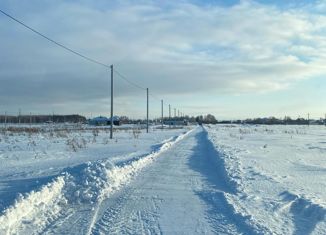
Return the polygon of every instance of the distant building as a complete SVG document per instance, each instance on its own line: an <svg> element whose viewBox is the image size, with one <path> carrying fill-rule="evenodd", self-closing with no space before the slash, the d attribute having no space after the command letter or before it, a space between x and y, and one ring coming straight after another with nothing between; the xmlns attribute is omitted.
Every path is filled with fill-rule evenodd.
<svg viewBox="0 0 326 235"><path fill-rule="evenodd" d="M104 116L100 116L89 120L88 124L98 126L102 126L111 125L111 118L103 117ZM113 116L113 125L120 125L120 120L118 116Z"/></svg>
<svg viewBox="0 0 326 235"><path fill-rule="evenodd" d="M188 125L188 121L186 120L166 120L162 123L164 123L164 125L177 126L186 126Z"/></svg>

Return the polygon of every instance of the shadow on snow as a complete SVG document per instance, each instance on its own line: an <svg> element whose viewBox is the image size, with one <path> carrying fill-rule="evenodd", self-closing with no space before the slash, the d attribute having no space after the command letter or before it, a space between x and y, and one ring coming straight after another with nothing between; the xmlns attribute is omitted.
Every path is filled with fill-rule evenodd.
<svg viewBox="0 0 326 235"><path fill-rule="evenodd" d="M208 206L208 218L213 227L215 233L227 233L232 234L236 233L245 234L259 234L250 225L246 223L246 217L236 213L232 205L229 204L226 198L225 194L236 194L236 187L227 174L224 161L219 152L217 152L212 143L209 141L207 132L203 129L202 131L198 132L195 136L197 142L196 146L192 149L193 152L189 159L188 165L194 170L200 173L204 178L204 180L211 188L195 192ZM231 226L232 230L227 228Z"/></svg>
<svg viewBox="0 0 326 235"><path fill-rule="evenodd" d="M37 191L39 189L53 180L57 175L53 176L41 177L34 178L20 179L10 180L6 180L0 181L1 188L0 193L0 215L1 215L3 211L11 205L17 200L19 195L24 195L31 192L33 190Z"/></svg>

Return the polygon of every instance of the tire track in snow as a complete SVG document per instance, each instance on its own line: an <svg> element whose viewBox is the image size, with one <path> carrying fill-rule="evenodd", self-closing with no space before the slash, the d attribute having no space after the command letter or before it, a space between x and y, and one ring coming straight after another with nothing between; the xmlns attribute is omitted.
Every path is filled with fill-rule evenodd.
<svg viewBox="0 0 326 235"><path fill-rule="evenodd" d="M38 234L42 233L55 234L70 230L73 221L76 227L80 227L80 232L72 231L70 232L78 234L92 231L93 224L96 222L98 212L103 200L107 198L127 184L145 167L151 163L163 152L182 139L192 131L190 131L177 137L168 139L162 143L160 147L157 145L154 151L148 155L115 166L109 161L99 161L86 163L70 168L65 169L62 176L55 176L52 182L45 185L38 191L33 191L17 200L14 205L5 210L0 217L0 234Z"/></svg>
<svg viewBox="0 0 326 235"><path fill-rule="evenodd" d="M113 192L118 190L127 183L133 178L144 168L151 163L162 153L166 151L174 145L184 138L194 130L191 130L179 136L174 140L164 143L157 152L154 152L143 158L123 167L115 167L111 170L107 172L108 176L109 184L103 189L99 198L96 205L94 215L91 221L87 234L90 235L92 232L93 227L97 220L99 209L103 201L110 196Z"/></svg>
<svg viewBox="0 0 326 235"><path fill-rule="evenodd" d="M106 209L92 230L92 234L158 234L165 233L180 234L260 234L246 222L246 218L235 212L233 207L228 202L227 195L234 193L233 186L226 178L225 172L220 169L224 166L218 163L215 150L213 151L203 131L198 128L197 132L167 152L149 169L141 174L134 183L129 185L109 200L105 206Z"/></svg>

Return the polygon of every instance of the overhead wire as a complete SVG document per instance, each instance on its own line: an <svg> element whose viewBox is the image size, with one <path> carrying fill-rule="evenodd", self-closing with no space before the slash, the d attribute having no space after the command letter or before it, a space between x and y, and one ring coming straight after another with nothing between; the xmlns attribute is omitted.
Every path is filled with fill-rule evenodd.
<svg viewBox="0 0 326 235"><path fill-rule="evenodd" d="M47 40L64 49L72 53L89 61L96 64L103 66L107 68L111 68L111 66L85 55L80 53L75 50L71 49L70 47L66 46L59 42L49 37L35 29L21 21L22 20L19 20L13 16L0 9L0 12L4 15L8 17L12 20L18 23L28 29ZM121 79L125 80L125 81L134 86L140 89L146 90L147 89L133 82L126 78L127 77L123 75L115 69L114 68L115 73L119 75Z"/></svg>
<svg viewBox="0 0 326 235"><path fill-rule="evenodd" d="M1 13L9 18L14 21L26 28L45 39L54 44L88 61L99 65L107 68L111 68L111 66L92 58L77 51L72 49L69 47L53 39L30 26L26 24L20 20L0 9L0 13ZM138 83L133 82L125 76L115 69L112 70L122 79L131 85L137 88L143 90L148 89L144 87L137 84ZM163 100L151 93L150 92L149 95L158 100ZM165 103L164 106L168 106Z"/></svg>
<svg viewBox="0 0 326 235"><path fill-rule="evenodd" d="M91 58L76 51L66 46L61 43L54 40L40 32L24 23L16 18L0 9L0 12L14 21L18 23L28 29L42 37L47 40L68 51L72 53L89 61L105 67L110 68L110 66Z"/></svg>
<svg viewBox="0 0 326 235"><path fill-rule="evenodd" d="M122 79L128 83L139 89L144 90L148 89L146 88L145 88L131 81L125 76L123 75L115 69L112 70Z"/></svg>

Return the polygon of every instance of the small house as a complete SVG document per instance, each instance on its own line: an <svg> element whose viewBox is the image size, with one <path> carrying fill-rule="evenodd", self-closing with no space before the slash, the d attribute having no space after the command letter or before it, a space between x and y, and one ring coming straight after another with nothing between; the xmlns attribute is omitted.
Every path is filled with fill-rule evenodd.
<svg viewBox="0 0 326 235"><path fill-rule="evenodd" d="M166 120L162 123L164 123L164 125L175 126L186 126L188 125L188 121L186 120Z"/></svg>
<svg viewBox="0 0 326 235"><path fill-rule="evenodd" d="M111 118L103 117L104 116L100 116L89 120L88 123L90 125L100 126L104 126L111 125ZM113 116L113 125L120 125L120 120L118 116Z"/></svg>

